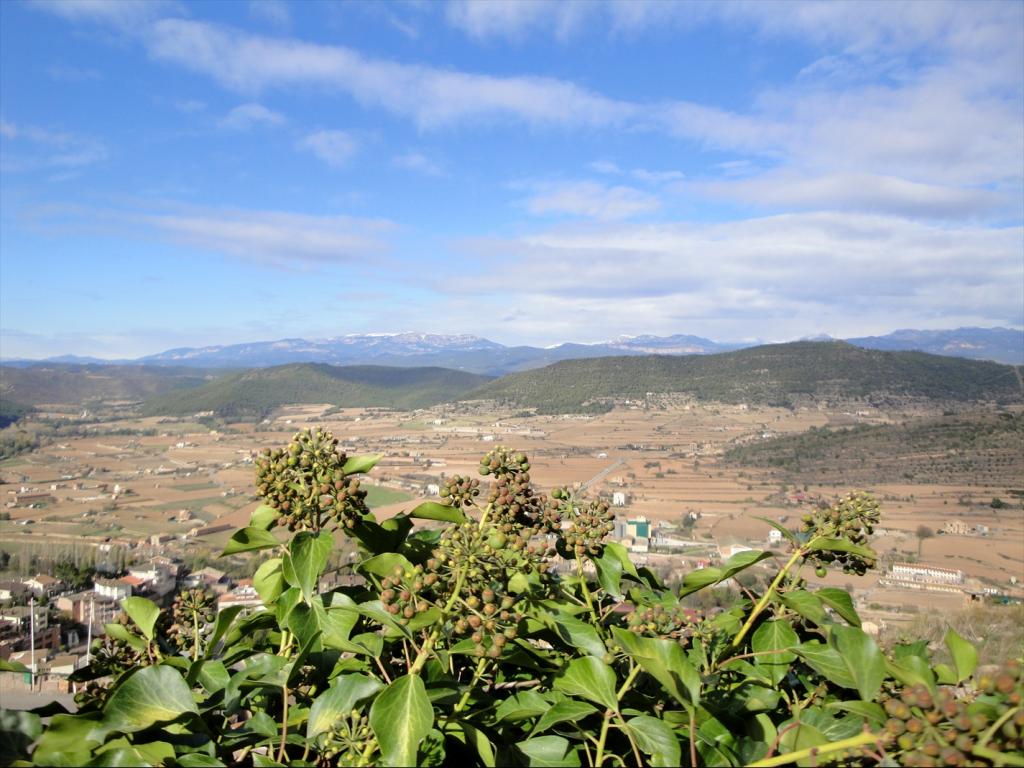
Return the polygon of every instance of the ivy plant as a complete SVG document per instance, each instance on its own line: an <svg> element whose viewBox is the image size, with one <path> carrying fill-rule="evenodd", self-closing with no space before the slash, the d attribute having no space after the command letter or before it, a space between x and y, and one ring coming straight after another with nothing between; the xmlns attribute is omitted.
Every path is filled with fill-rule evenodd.
<svg viewBox="0 0 1024 768"><path fill-rule="evenodd" d="M844 764L1021 766L1024 725L1020 660L1008 660L1000 671L978 670L974 648L952 631L945 638L954 665L933 664L924 643L903 644L886 654L864 630L850 594L835 588L810 589L802 575L808 569L863 573L877 562L869 538L880 517L877 503L858 493L806 517L800 534L780 528L790 547L763 593L748 591L726 610L700 615L682 605L685 596L718 585L776 557L770 552L742 551L715 567L691 571L673 591L612 540L609 504L558 487L546 495L534 487L527 456L499 447L484 456L479 467L489 489L477 478L449 477L439 498L382 521L367 508L359 476L373 469L378 457L347 457L328 431L301 430L286 447L257 456L256 489L264 502L231 538L224 554L251 553L261 610L215 609L202 589L183 593L167 611L137 596L124 600L121 620L108 626L89 667L74 674L82 689L74 715L52 707L26 712L0 711L0 763L11 765L277 766L281 765L760 766ZM341 536L358 543L357 585L323 589L324 571Z"/></svg>

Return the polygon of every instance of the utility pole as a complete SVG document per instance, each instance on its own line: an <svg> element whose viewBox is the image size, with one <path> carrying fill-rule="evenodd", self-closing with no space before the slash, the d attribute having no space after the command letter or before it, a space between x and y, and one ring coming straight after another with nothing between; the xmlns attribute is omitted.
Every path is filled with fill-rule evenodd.
<svg viewBox="0 0 1024 768"><path fill-rule="evenodd" d="M90 613L87 631L86 665L88 665L91 661L91 644L94 619L94 599L90 596Z"/></svg>
<svg viewBox="0 0 1024 768"><path fill-rule="evenodd" d="M34 621L34 596L29 600L30 614L30 688L34 691L35 679L35 645L34 638L35 634Z"/></svg>

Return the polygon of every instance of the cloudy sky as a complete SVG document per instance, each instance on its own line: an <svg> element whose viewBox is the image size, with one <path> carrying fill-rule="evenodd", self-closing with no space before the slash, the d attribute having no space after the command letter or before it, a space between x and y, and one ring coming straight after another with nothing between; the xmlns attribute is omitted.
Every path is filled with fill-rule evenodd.
<svg viewBox="0 0 1024 768"><path fill-rule="evenodd" d="M137 356L173 347L368 332L474 333L505 343L593 342L624 334L692 333L720 340L782 340L825 332L840 337L904 329L1024 324L1024 3L545 2L161 2L157 0L6 0L0 14L0 357L58 355Z"/></svg>

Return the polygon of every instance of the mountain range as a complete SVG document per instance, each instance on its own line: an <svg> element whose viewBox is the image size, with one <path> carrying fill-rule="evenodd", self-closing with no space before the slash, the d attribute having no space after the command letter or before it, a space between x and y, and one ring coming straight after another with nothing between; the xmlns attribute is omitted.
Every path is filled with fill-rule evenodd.
<svg viewBox="0 0 1024 768"><path fill-rule="evenodd" d="M337 365L367 364L402 367L441 367L494 376L539 368L564 360L630 355L707 355L753 347L762 342L724 343L690 335L620 337L606 342L591 344L565 343L552 347L508 346L472 335L441 335L417 333L392 334L352 334L326 339L310 340L295 338L228 345L178 348L132 360L112 361L66 355L41 361L19 360L4 361L5 365L23 367L42 363L115 364L201 368L256 368L298 363L327 363ZM888 351L914 351L1019 365L1024 363L1024 331L1007 328L960 328L953 330L899 330L887 335L844 339L849 343L864 348Z"/></svg>

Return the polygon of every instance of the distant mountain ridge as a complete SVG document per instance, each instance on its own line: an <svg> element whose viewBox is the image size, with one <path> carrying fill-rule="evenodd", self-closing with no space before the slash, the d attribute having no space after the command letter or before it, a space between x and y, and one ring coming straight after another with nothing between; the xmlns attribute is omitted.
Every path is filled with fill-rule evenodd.
<svg viewBox="0 0 1024 768"><path fill-rule="evenodd" d="M132 360L104 361L67 355L43 361L5 361L5 366L24 367L55 362L213 368L256 368L298 363L325 363L337 365L373 364L400 367L443 367L494 376L539 368L564 360L630 355L666 354L670 355L715 354L753 347L761 343L724 343L683 333L665 337L648 335L620 337L596 344L563 343L552 347L508 346L472 335L445 335L418 333L352 334L325 339L308 340L299 338L237 344L178 348ZM964 328L938 331L900 330L888 335L853 338L845 341L860 347L890 351L916 351L1019 365L1024 364L1024 331L1007 328ZM828 339L824 334L807 340Z"/></svg>

